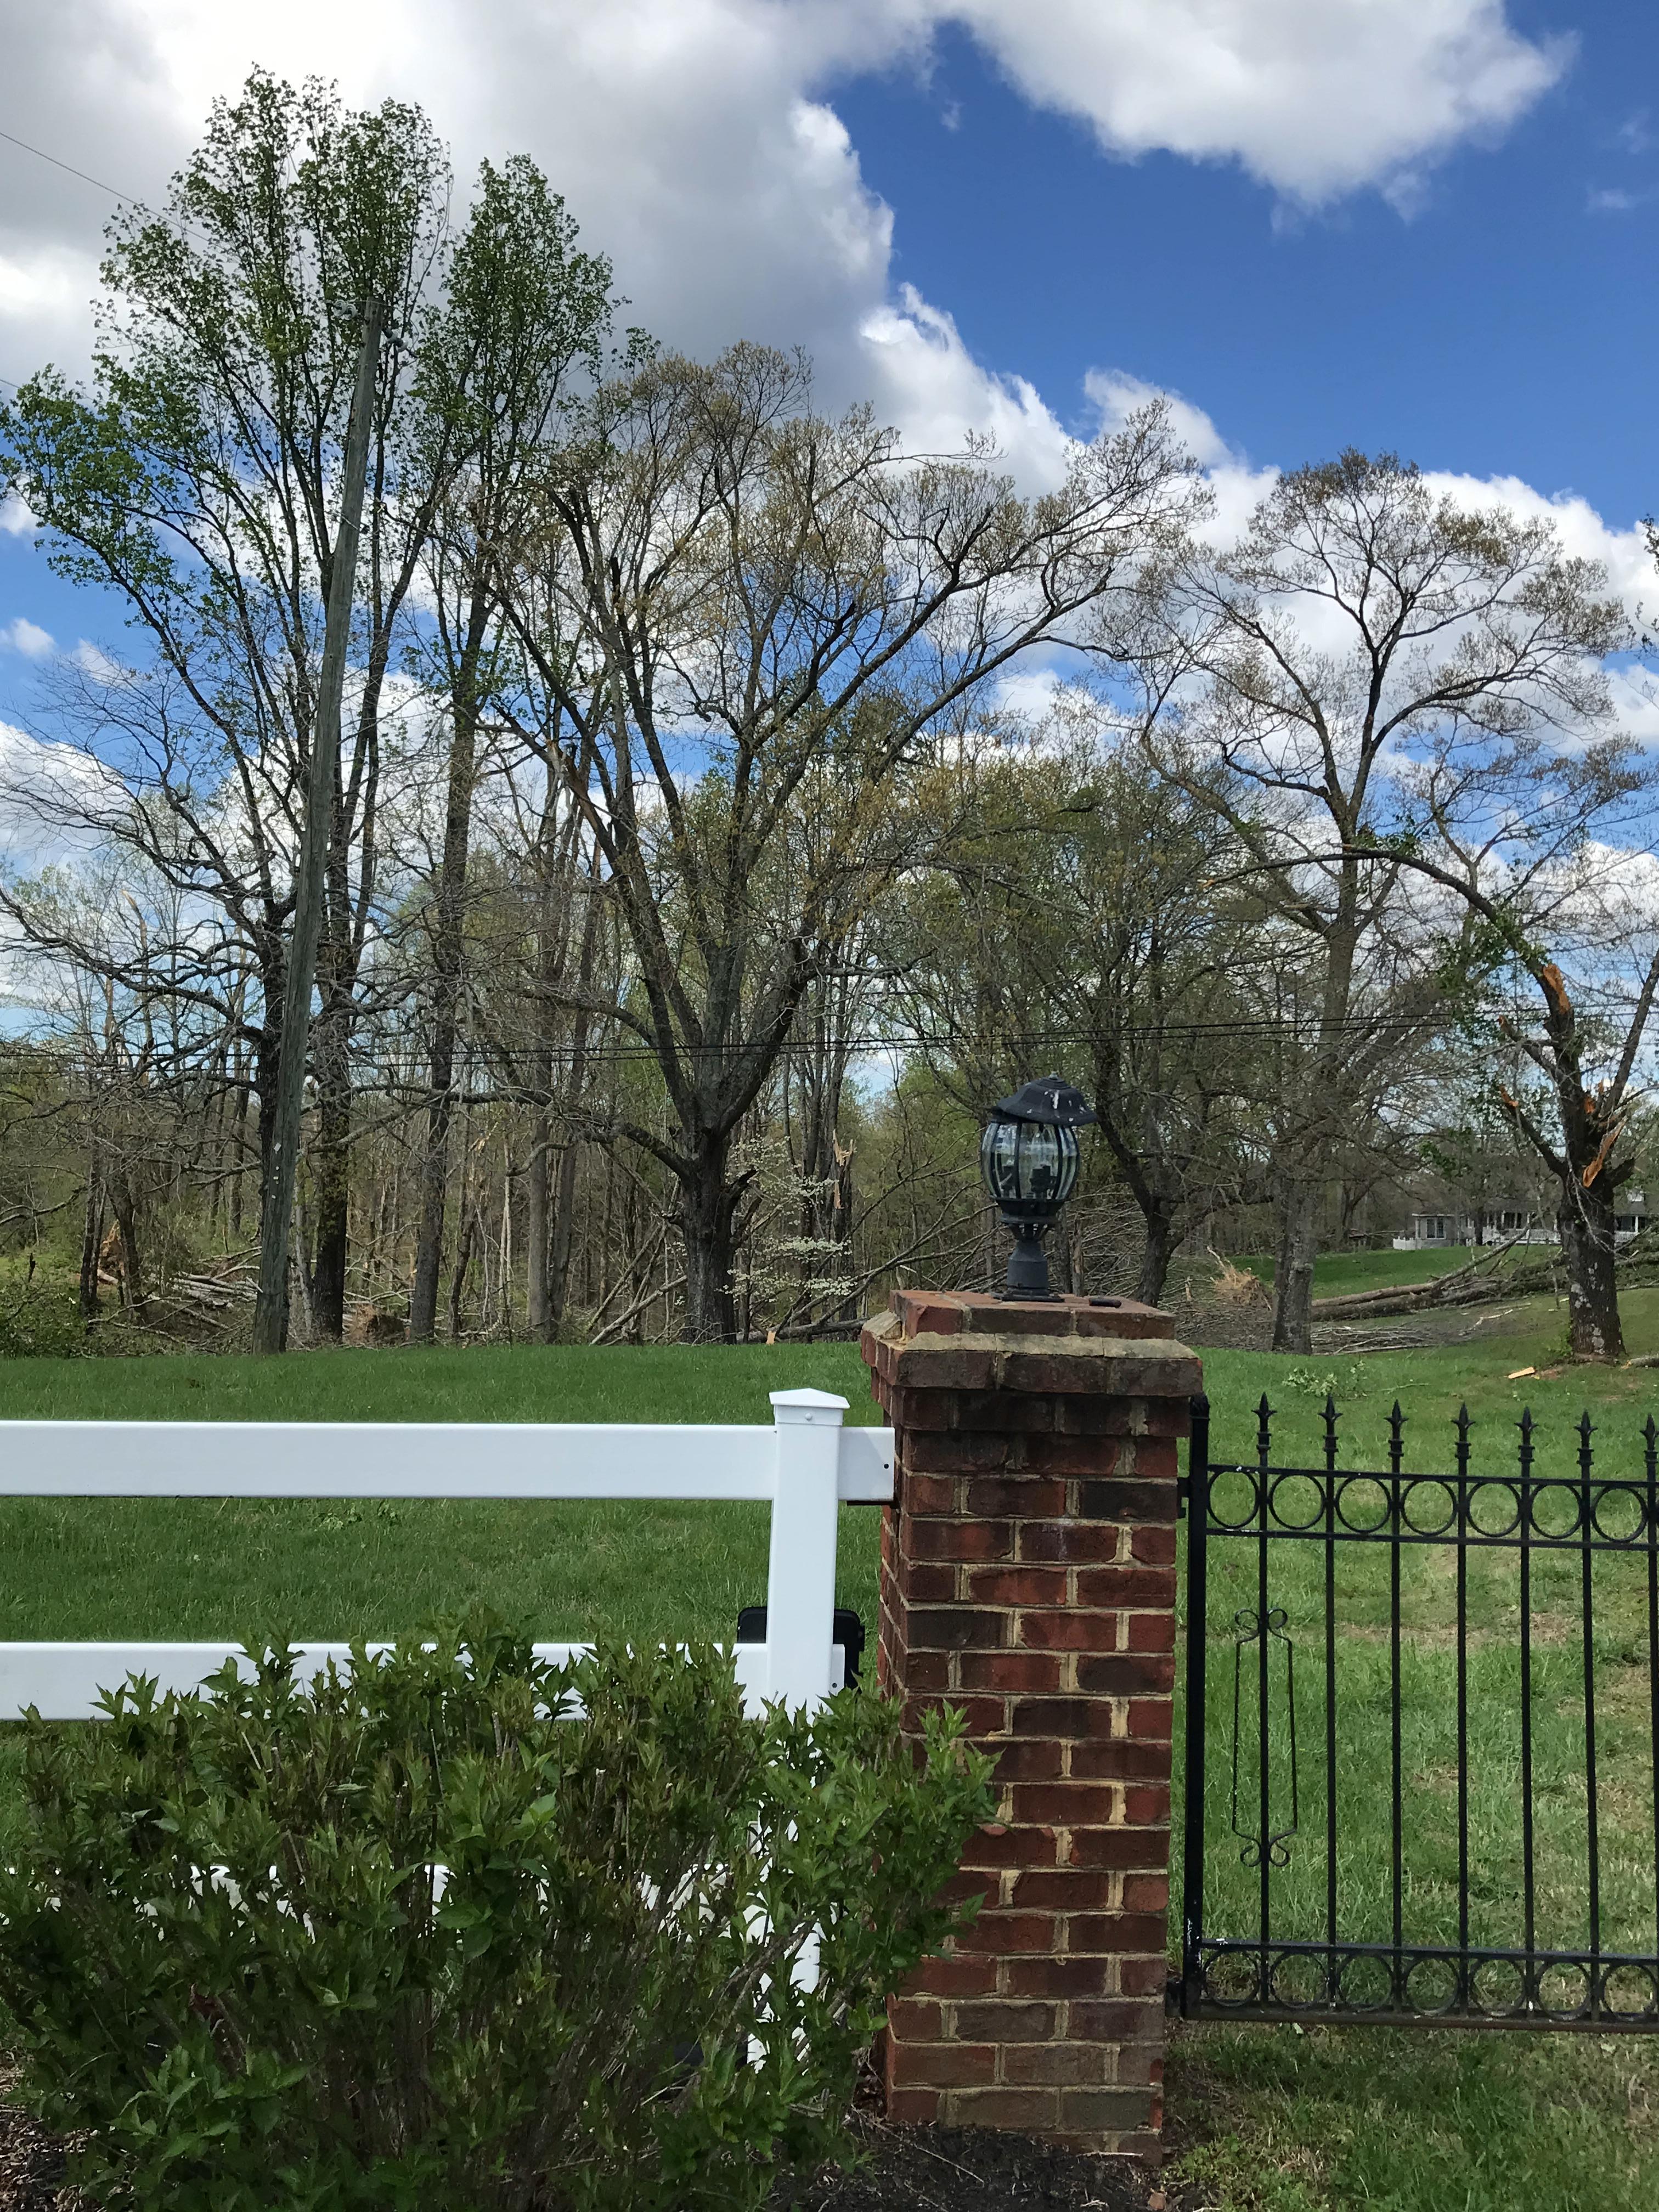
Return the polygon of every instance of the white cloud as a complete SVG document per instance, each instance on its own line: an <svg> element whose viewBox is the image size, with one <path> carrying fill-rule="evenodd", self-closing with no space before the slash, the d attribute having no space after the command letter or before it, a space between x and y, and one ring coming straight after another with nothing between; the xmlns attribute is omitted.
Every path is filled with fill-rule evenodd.
<svg viewBox="0 0 1659 2212"><path fill-rule="evenodd" d="M1659 595L1659 575L1640 526L1620 529L1608 525L1583 497L1569 492L1548 496L1511 475L1481 479L1445 471L1425 471L1425 482L1461 507L1472 509L1498 504L1525 518L1552 520L1567 554L1605 563L1613 588L1634 623L1652 618Z"/></svg>
<svg viewBox="0 0 1659 2212"><path fill-rule="evenodd" d="M480 155L524 148L544 162L592 242L611 253L633 317L671 343L706 353L741 335L811 349L828 401L868 396L918 444L966 425L991 431L1042 480L1060 451L1053 416L1030 386L976 364L945 314L889 286L893 215L862 179L857 153L830 103L838 85L908 62L922 68L941 27L964 26L1030 100L1081 117L1115 156L1164 149L1198 160L1236 161L1279 194L1308 204L1370 185L1392 191L1459 142L1492 136L1541 95L1563 67L1563 50L1528 42L1508 26L1500 0L367 0L346 11L322 0L231 9L218 0L0 0L7 11L9 106L36 144L119 188L158 201L216 94L232 92L255 60L289 75L333 75L355 101L394 94L422 100L453 144L463 186ZM72 366L85 359L91 328L84 310L107 203L95 189L0 144L0 374L21 375L50 356Z"/></svg>
<svg viewBox="0 0 1659 2212"><path fill-rule="evenodd" d="M117 684L127 679L128 671L91 641L82 638L77 643L70 658L82 672L99 683L106 685Z"/></svg>
<svg viewBox="0 0 1659 2212"><path fill-rule="evenodd" d="M1231 160L1290 198L1316 204L1368 185L1409 191L1425 165L1464 141L1491 138L1513 123L1559 78L1571 54L1569 41L1530 42L1511 29L1498 0L957 0L939 9L970 24L1029 99L1085 119L1109 153L1134 155L1160 149L1204 160Z"/></svg>
<svg viewBox="0 0 1659 2212"><path fill-rule="evenodd" d="M21 615L0 629L0 647L33 659L43 659L53 652L54 641L51 633Z"/></svg>
<svg viewBox="0 0 1659 2212"><path fill-rule="evenodd" d="M1607 189L1592 189L1588 192L1586 204L1588 211L1593 213L1621 213L1632 211L1651 195L1623 188Z"/></svg>
<svg viewBox="0 0 1659 2212"><path fill-rule="evenodd" d="M859 332L872 380L883 390L890 414L903 428L907 446L915 452L959 452L970 432L990 435L1022 484L1031 489L1052 488L1062 481L1073 441L1027 380L990 374L971 358L951 316L928 305L912 287L906 285L896 307L881 306L866 315Z"/></svg>
<svg viewBox="0 0 1659 2212"><path fill-rule="evenodd" d="M8 495L0 500L0 532L12 536L26 535L38 527L37 519L24 501L15 495Z"/></svg>

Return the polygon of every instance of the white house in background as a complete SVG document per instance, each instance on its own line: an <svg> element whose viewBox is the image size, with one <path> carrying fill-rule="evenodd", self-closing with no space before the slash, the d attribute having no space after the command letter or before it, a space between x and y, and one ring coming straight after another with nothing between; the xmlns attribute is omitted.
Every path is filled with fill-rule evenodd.
<svg viewBox="0 0 1659 2212"><path fill-rule="evenodd" d="M1449 1205L1413 1211L1410 1233L1393 1239L1395 1250L1413 1250L1513 1243L1528 1246L1559 1243L1559 1232L1553 1217L1518 1202L1500 1202L1477 1212ZM1614 1219L1615 1241L1626 1242L1647 1226L1650 1218L1644 1191L1627 1188L1620 1197Z"/></svg>

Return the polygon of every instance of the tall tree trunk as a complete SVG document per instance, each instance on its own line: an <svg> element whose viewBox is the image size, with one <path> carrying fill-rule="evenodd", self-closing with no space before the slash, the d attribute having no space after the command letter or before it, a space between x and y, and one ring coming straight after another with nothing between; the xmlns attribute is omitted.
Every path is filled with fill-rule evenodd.
<svg viewBox="0 0 1659 2212"><path fill-rule="evenodd" d="M118 1156L107 1177L111 1203L118 1226L122 1259L122 1290L130 1320L136 1319L145 1301L142 1261L137 1231L136 1206L129 1176Z"/></svg>
<svg viewBox="0 0 1659 2212"><path fill-rule="evenodd" d="M1276 1269L1273 1350L1304 1354L1311 1350L1311 1307L1314 1272L1317 1251L1317 1221L1321 1192L1317 1183L1294 1182L1283 1188L1280 1204L1280 1232Z"/></svg>
<svg viewBox="0 0 1659 2212"><path fill-rule="evenodd" d="M1570 1351L1575 1358L1615 1362L1625 1356L1615 1273L1615 1192L1599 1176L1586 1189L1574 1179L1565 1190L1558 1217L1567 1282Z"/></svg>
<svg viewBox="0 0 1659 2212"><path fill-rule="evenodd" d="M729 1182L729 1138L699 1130L683 1140L694 1168L691 1176L681 1182L678 1212L686 1258L681 1340L687 1342L732 1342L736 1337L733 1221L742 1188Z"/></svg>
<svg viewBox="0 0 1659 2212"><path fill-rule="evenodd" d="M88 1164L83 1235L79 1272L79 1308L82 1319L89 1325L99 1314L98 1264L103 1233L104 1195L95 1142Z"/></svg>
<svg viewBox="0 0 1659 2212"><path fill-rule="evenodd" d="M348 1261L350 1129L352 1104L349 1054L350 998L325 984L324 1006L313 1029L313 1062L318 1097L311 1159L314 1243L311 1275L311 1312L316 1334L337 1343L343 1334Z"/></svg>
<svg viewBox="0 0 1659 2212"><path fill-rule="evenodd" d="M422 1164L420 1221L410 1298L409 1341L428 1344L434 1340L444 1234L455 1054L461 988L471 823L477 781L477 672L491 605L480 583L471 599L468 628L453 689L453 735L449 760L445 826L433 940L434 991L426 1140Z"/></svg>
<svg viewBox="0 0 1659 2212"><path fill-rule="evenodd" d="M1144 1243L1139 1274L1135 1292L1136 1299L1156 1307L1162 1298L1170 1263L1181 1238L1176 1224L1174 1204L1159 1193L1149 1206L1143 1206Z"/></svg>

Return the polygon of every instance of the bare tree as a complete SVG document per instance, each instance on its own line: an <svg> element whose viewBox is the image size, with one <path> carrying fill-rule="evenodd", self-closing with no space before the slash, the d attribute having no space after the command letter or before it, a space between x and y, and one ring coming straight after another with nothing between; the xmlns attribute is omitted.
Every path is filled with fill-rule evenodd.
<svg viewBox="0 0 1659 2212"><path fill-rule="evenodd" d="M686 1267L684 1332L694 1340L733 1334L732 1235L746 1176L731 1164L733 1139L791 1035L802 1000L910 849L894 831L906 782L931 771L940 739L994 677L1127 581L1190 496L1190 479L1158 410L1076 458L1063 488L1024 502L983 459L909 461L863 410L831 422L814 413L804 362L743 346L708 368L672 356L648 360L600 391L584 442L546 484L544 527L514 583L513 621L569 734L558 757L599 852L640 974L640 994L616 1018L651 1050L667 1093L672 1126L665 1135L634 1120L617 1126L672 1176ZM826 810L816 858L787 878L787 898L757 898L769 862L814 771Z"/></svg>
<svg viewBox="0 0 1659 2212"><path fill-rule="evenodd" d="M1389 846L1413 817L1397 767L1439 737L1457 754L1557 726L1595 726L1609 711L1598 659L1626 639L1626 623L1598 566L1564 556L1551 520L1522 519L1496 505L1474 513L1438 494L1397 459L1349 453L1284 477L1259 506L1242 540L1218 557L1191 561L1175 593L1160 653L1182 660L1188 687L1158 685L1164 703L1147 727L1148 756L1158 772L1225 821L1264 899L1306 948L1304 990L1286 1047L1275 1138L1279 1230L1273 1340L1279 1350L1307 1350L1319 1204L1340 1132L1388 1060L1422 1039L1491 949L1471 926L1423 930L1402 896L1403 863Z"/></svg>

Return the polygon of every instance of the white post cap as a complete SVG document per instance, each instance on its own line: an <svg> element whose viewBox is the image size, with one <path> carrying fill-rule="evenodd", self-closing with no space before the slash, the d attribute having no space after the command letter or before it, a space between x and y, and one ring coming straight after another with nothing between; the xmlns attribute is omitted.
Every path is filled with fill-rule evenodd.
<svg viewBox="0 0 1659 2212"><path fill-rule="evenodd" d="M811 1389L769 1392L775 1423L814 1425L841 1425L842 1416L849 1407L849 1401L842 1396Z"/></svg>

